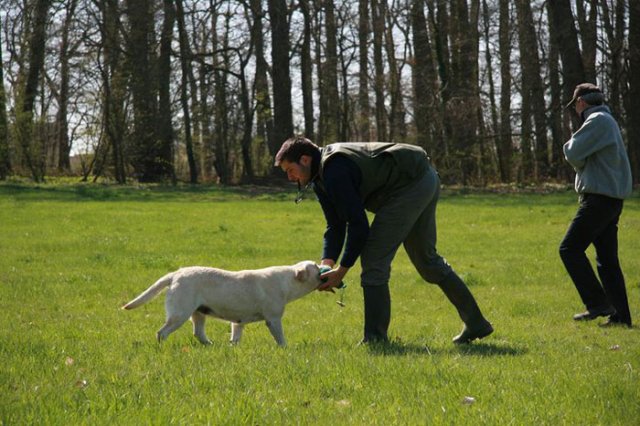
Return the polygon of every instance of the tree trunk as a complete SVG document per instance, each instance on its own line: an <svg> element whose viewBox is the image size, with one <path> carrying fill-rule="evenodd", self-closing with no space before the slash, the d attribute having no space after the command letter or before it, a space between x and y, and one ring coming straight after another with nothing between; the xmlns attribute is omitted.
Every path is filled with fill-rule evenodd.
<svg viewBox="0 0 640 426"><path fill-rule="evenodd" d="M285 0L268 0L269 14L271 22L272 36L272 72L274 107L274 127L271 151L275 153L284 141L293 135L293 127L292 108L290 68L289 58L290 48L287 4Z"/></svg>
<svg viewBox="0 0 640 426"><path fill-rule="evenodd" d="M11 167L9 143L9 137L7 116L6 109L6 95L4 85L3 61L0 61L0 180L5 180L11 172ZM2 34L3 30L2 25L2 20L0 20L0 58L2 58Z"/></svg>
<svg viewBox="0 0 640 426"><path fill-rule="evenodd" d="M340 93L341 111L337 118L339 123L339 140L344 141L354 140L352 135L354 131L351 125L356 119L354 112L352 97L350 93L350 77L351 71L349 67L352 61L355 57L355 52L351 51L349 44L345 37L340 37L338 44L339 50L338 57L340 64L340 69L341 89Z"/></svg>
<svg viewBox="0 0 640 426"><path fill-rule="evenodd" d="M243 120L241 146L243 165L243 171L244 177L250 180L253 179L255 173L254 171L252 155L252 140L253 118L253 110L250 105L250 96L246 76L246 69L249 57L242 60L240 72L240 83L241 87L240 98Z"/></svg>
<svg viewBox="0 0 640 426"><path fill-rule="evenodd" d="M533 157L531 174L536 182L540 176L547 176L548 170L548 151L547 126L545 109L544 86L541 76L542 72L540 64L536 34L531 7L529 0L518 0L516 3L518 19L518 30L520 46L520 51L527 53L519 55L522 68L522 78L523 104L528 101L527 110L531 111L535 128L535 143L533 147ZM522 152L524 156L528 157L529 153ZM528 120L529 116L522 118Z"/></svg>
<svg viewBox="0 0 640 426"><path fill-rule="evenodd" d="M500 133L498 147L498 156L500 168L500 175L502 183L509 183L512 179L513 147L511 127L511 40L510 35L511 23L509 5L509 0L500 0L500 10L499 39L501 87L500 106Z"/></svg>
<svg viewBox="0 0 640 426"><path fill-rule="evenodd" d="M494 176L496 170L497 160L492 153L497 152L497 148L500 144L499 137L499 126L494 79L493 66L493 57L491 51L491 46L490 41L491 35L490 31L491 27L489 9L486 0L483 0L482 4L483 10L484 35L485 43L485 58L487 70L487 78L489 86L489 104L491 121L492 145L494 149L487 149L487 156L491 158L491 162L487 161L484 168Z"/></svg>
<svg viewBox="0 0 640 426"><path fill-rule="evenodd" d="M627 112L627 124L628 148L634 180L636 183L640 182L640 2L636 1L631 1L629 5L629 37L628 41L629 51L629 92L625 99L625 108Z"/></svg>
<svg viewBox="0 0 640 426"><path fill-rule="evenodd" d="M110 107L105 110L105 125L109 130L109 140L113 157L114 173L115 180L120 184L125 184L127 179L127 158L125 152L125 134L126 122L124 112L124 103L126 87L119 64L114 76L110 95L104 94L109 98L106 102Z"/></svg>
<svg viewBox="0 0 640 426"><path fill-rule="evenodd" d="M389 84L390 106L390 123L388 140L397 142L404 142L406 138L405 115L401 83L401 68L398 67L398 63L395 52L395 45L393 32L394 22L385 0L384 5L385 9L384 16L387 23L385 27L384 35L386 55L389 66Z"/></svg>
<svg viewBox="0 0 640 426"><path fill-rule="evenodd" d="M551 157L552 155L550 175L560 179L565 179L568 177L563 172L567 169L568 165L564 159L563 146L565 139L563 133L563 120L564 110L562 102L562 89L560 81L560 75L559 62L560 60L558 47L554 41L555 37L555 27L549 22L548 62L549 70L550 102L550 119L549 123L551 130Z"/></svg>
<svg viewBox="0 0 640 426"><path fill-rule="evenodd" d="M185 28L184 9L182 0L175 0L175 10L177 21L180 51L181 78L180 93L180 97L183 115L185 143L187 158L189 169L189 180L192 185L198 183L198 170L196 158L194 151L194 145L192 135L192 126L191 113L189 105L189 96L187 89L190 85L192 73L191 64L191 50L189 46L188 35ZM170 2L173 0L164 0ZM194 92L191 96L195 96Z"/></svg>
<svg viewBox="0 0 640 426"><path fill-rule="evenodd" d="M200 64L198 68L198 99L198 125L200 133L199 138L201 142L201 160L200 164L201 170L201 174L204 180L211 181L213 177L214 165L214 147L212 126L212 122L211 118L213 114L210 98L212 89L210 80L208 67L204 64ZM205 43L206 48L203 46L202 50L209 49Z"/></svg>
<svg viewBox="0 0 640 426"><path fill-rule="evenodd" d="M477 173L478 159L475 151L478 146L477 131L479 127L477 112L480 106L477 73L478 67L477 63L478 55L477 9L480 4L476 1L472 1L471 13L465 0L457 0L452 2L451 25L452 40L451 75L451 98L446 106L446 115L452 122L452 142L455 149L455 158L461 173L462 184L468 185Z"/></svg>
<svg viewBox="0 0 640 426"><path fill-rule="evenodd" d="M158 60L158 95L157 134L160 158L168 159L170 163L165 166L169 176L175 184L176 177L173 167L173 149L174 137L172 123L171 97L170 93L171 79L171 46L173 39L173 28L175 23L176 13L172 0L163 0L163 6L164 18L160 41L160 52Z"/></svg>
<svg viewBox="0 0 640 426"><path fill-rule="evenodd" d="M440 83L438 92L440 100L439 105L438 121L441 125L442 129L434 144L434 155L439 164L444 165L449 163L450 159L450 142L452 135L452 127L451 122L446 115L446 107L450 101L452 87L450 83L450 62L449 35L449 19L446 0L426 0L432 27L431 31L436 57L438 75ZM437 1L437 12L434 8L433 1ZM444 178L445 168L440 168Z"/></svg>
<svg viewBox="0 0 640 426"><path fill-rule="evenodd" d="M255 172L253 163L252 146L253 141L252 137L253 125L253 109L251 105L251 95L246 75L247 66L253 54L253 39L252 39L245 56L240 55L239 67L240 95L240 103L242 115L242 131L241 146L243 166L243 177L250 181L254 178ZM246 14L250 13L247 9Z"/></svg>
<svg viewBox="0 0 640 426"><path fill-rule="evenodd" d="M41 141L34 136L34 128L33 117L35 100L38 93L38 86L43 69L45 56L46 25L50 4L50 0L38 0L35 5L33 26L29 43L29 51L28 68L24 85L20 87L21 105L16 120L17 136L18 144L22 149L25 160L34 181L39 182L44 181L45 165L43 159L43 149Z"/></svg>
<svg viewBox="0 0 640 426"><path fill-rule="evenodd" d="M608 54L608 59L606 62L609 71L604 74L607 76L606 87L608 88L607 99L607 103L611 110L614 117L619 120L622 118L621 90L625 85L624 55L625 9L625 0L615 0L615 7L613 11L610 10L607 1L600 2L602 10L602 17L601 21L603 21L608 49L604 53Z"/></svg>
<svg viewBox="0 0 640 426"><path fill-rule="evenodd" d="M68 132L68 123L69 81L70 77L69 70L70 46L69 47L70 27L73 21L77 4L77 0L70 0L66 6L66 15L62 30L60 54L60 87L58 99L58 110L56 120L56 143L58 150L57 166L60 172L70 172L70 151L71 149Z"/></svg>
<svg viewBox="0 0 640 426"><path fill-rule="evenodd" d="M103 99L103 125L107 145L110 149L113 157L114 177L119 184L126 184L125 149L124 145L125 123L125 115L126 79L122 54L120 31L121 26L120 13L118 6L118 0L104 0L99 3L102 19L100 23L104 50L104 65L102 69Z"/></svg>
<svg viewBox="0 0 640 426"><path fill-rule="evenodd" d="M386 0L372 0L371 5L373 28L374 71L375 112L377 135L377 140L382 141L388 140L387 121L387 115L385 105L385 71L383 61L383 42L385 21L384 16L384 11L386 8Z"/></svg>
<svg viewBox="0 0 640 426"><path fill-rule="evenodd" d="M323 137L318 142L322 145L335 142L339 139L339 119L340 113L337 76L337 48L336 33L337 31L335 17L333 0L322 0L325 18L325 26L326 46L324 54L325 60L321 66L321 72L319 77L320 91L320 95L323 99L320 103L319 133Z"/></svg>
<svg viewBox="0 0 640 426"><path fill-rule="evenodd" d="M563 72L563 89L564 95L563 106L571 100L575 87L579 84L585 82L585 72L579 47L577 33L569 0L556 0L547 2L551 24L554 28L555 40L559 48ZM574 126L578 126L577 117L574 117Z"/></svg>
<svg viewBox="0 0 640 426"><path fill-rule="evenodd" d="M156 126L158 109L157 100L157 76L153 43L154 37L154 23L152 9L152 0L126 0L129 24L128 45L128 66L131 74L130 87L132 98L134 121L133 125L132 164L138 179L142 182L154 182L173 177L173 164L170 150L159 140Z"/></svg>
<svg viewBox="0 0 640 426"><path fill-rule="evenodd" d="M274 157L283 141L276 141L273 132L273 120L268 76L267 73L269 67L265 58L264 51L265 40L264 42L262 19L264 18L264 13L261 0L251 0L251 8L254 14L253 29L252 28L255 46L256 67L255 72L256 121L257 137L260 142L266 144L268 153L270 157ZM273 163L269 158L269 164Z"/></svg>
<svg viewBox="0 0 640 426"><path fill-rule="evenodd" d="M212 29L214 39L213 43L214 59L214 91L215 95L214 108L214 139L215 153L214 166L221 184L228 184L232 182L232 168L230 162L229 131L229 108L226 89L227 85L227 74L224 70L228 70L229 60L228 44L229 42L229 15L225 17L225 27L223 37L218 37L218 29L215 24Z"/></svg>
<svg viewBox="0 0 640 426"><path fill-rule="evenodd" d="M433 67L433 61L426 19L424 13L424 0L412 0L411 17L414 45L414 63L412 75L414 94L414 118L416 129L416 143L431 153L433 152L432 139L430 131L430 121L431 123L436 112L432 110L434 89L432 83L435 79L435 73Z"/></svg>
<svg viewBox="0 0 640 426"><path fill-rule="evenodd" d="M359 58L359 68L358 79L359 83L358 98L358 102L359 112L357 120L358 140L363 141L370 141L370 117L371 111L369 95L369 66L368 68L369 57L368 53L369 49L370 18L369 17L369 0L359 0L359 15L358 36L359 44L358 48Z"/></svg>
<svg viewBox="0 0 640 426"><path fill-rule="evenodd" d="M596 62L597 40L597 7L598 0L582 0L575 2L577 13L577 19L580 32L580 36L582 49L582 60L585 73L585 80L591 82L596 82ZM589 12L585 11L585 3L589 5Z"/></svg>
<svg viewBox="0 0 640 426"><path fill-rule="evenodd" d="M301 79L303 102L304 126L304 133L307 138L315 141L314 122L313 89L313 64L311 56L311 35L312 19L308 0L301 0L300 5L304 19L303 39L301 53Z"/></svg>

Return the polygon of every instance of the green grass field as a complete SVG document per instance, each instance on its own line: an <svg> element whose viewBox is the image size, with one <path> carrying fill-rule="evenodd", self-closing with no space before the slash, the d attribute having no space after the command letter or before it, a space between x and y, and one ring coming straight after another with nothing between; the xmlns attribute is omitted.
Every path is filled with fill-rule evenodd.
<svg viewBox="0 0 640 426"><path fill-rule="evenodd" d="M438 210L439 250L466 280L497 332L483 341L457 348L449 342L463 324L437 287L422 282L401 249L391 274L393 344L385 348L358 346L362 326L362 300L357 267L346 277L345 308L338 306L339 295L315 292L288 306L283 322L289 346L278 348L263 323L249 324L240 346L229 346L229 325L212 319L206 331L215 344L205 347L196 342L187 323L159 346L154 334L164 321L164 295L133 312L118 309L162 275L181 266L206 265L229 269L251 269L319 258L324 224L319 205L309 199L295 207L292 193L208 187L183 188L2 184L0 192L0 425L62 424L110 425L115 424L297 424L338 425L346 424L631 425L640 425L640 333L637 328L602 329L596 323L575 323L570 317L583 308L558 256L557 247L577 207L576 195L570 191L547 194L485 194L445 191ZM626 203L620 225L620 253L634 320L640 322L640 199L637 194Z"/></svg>

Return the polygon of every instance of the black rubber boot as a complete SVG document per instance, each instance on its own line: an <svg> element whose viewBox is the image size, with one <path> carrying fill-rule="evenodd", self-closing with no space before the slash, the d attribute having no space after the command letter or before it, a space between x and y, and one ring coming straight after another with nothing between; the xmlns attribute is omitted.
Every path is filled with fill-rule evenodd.
<svg viewBox="0 0 640 426"><path fill-rule="evenodd" d="M489 335L494 331L491 323L484 318L473 296L464 282L453 270L442 282L438 284L446 296L458 311L460 317L465 325L461 333L453 338L453 343L458 344L466 344L476 339L480 339Z"/></svg>
<svg viewBox="0 0 640 426"><path fill-rule="evenodd" d="M384 343L388 342L388 337L387 333L390 322L391 306L389 287L385 284L380 286L369 286L363 287L364 301L364 337L361 343Z"/></svg>

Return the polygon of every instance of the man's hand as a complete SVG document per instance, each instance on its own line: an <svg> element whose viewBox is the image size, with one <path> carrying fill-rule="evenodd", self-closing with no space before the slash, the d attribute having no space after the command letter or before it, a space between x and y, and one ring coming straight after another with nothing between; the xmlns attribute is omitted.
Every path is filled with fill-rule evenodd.
<svg viewBox="0 0 640 426"><path fill-rule="evenodd" d="M339 286L342 282L344 277L347 273L349 269L340 265L337 269L333 269L323 273L320 276L322 284L318 286L318 291L329 291L335 294L334 288Z"/></svg>

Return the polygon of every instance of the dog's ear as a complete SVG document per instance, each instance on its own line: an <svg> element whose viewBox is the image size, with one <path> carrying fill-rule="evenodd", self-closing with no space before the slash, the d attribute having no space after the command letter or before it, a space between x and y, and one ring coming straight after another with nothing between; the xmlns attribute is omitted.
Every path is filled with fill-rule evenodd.
<svg viewBox="0 0 640 426"><path fill-rule="evenodd" d="M294 270L295 278L295 279L301 282L307 281L308 277L308 272L306 268L302 267L298 267Z"/></svg>

